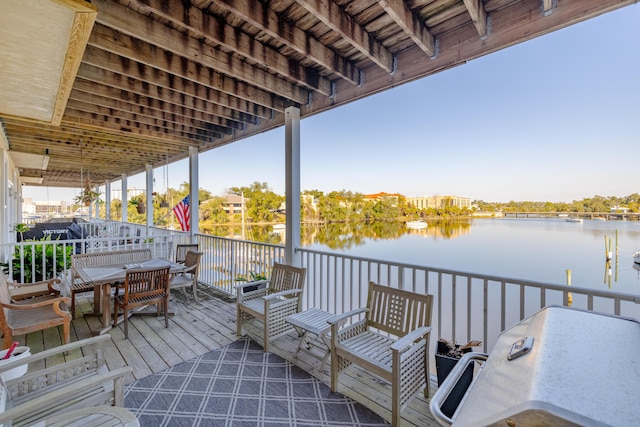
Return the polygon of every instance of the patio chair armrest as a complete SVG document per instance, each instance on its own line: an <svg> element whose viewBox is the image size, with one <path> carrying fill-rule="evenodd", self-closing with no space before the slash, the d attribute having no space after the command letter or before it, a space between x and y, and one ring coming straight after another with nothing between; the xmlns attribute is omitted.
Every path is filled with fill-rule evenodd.
<svg viewBox="0 0 640 427"><path fill-rule="evenodd" d="M58 284L62 281L58 278L51 278L53 279L49 279L42 281L28 283L8 282L9 286L16 288L25 288L47 284L50 290L55 291L52 287L53 284Z"/></svg>
<svg viewBox="0 0 640 427"><path fill-rule="evenodd" d="M266 300L278 299L278 298L290 295L294 295L302 293L303 289L289 289L291 290L287 290L267 295L263 297Z"/></svg>
<svg viewBox="0 0 640 427"><path fill-rule="evenodd" d="M183 274L190 273L195 270L198 266L197 264L195 265L193 265L175 274Z"/></svg>
<svg viewBox="0 0 640 427"><path fill-rule="evenodd" d="M332 325L335 324L342 324L351 317L364 313L369 311L369 308L365 307L361 307L363 308L359 308L340 314L336 315L328 319L327 322Z"/></svg>
<svg viewBox="0 0 640 427"><path fill-rule="evenodd" d="M15 310L27 310L35 308L48 306L50 305L59 306L60 303L70 304L71 300L67 297L58 297L54 298L48 299L28 304L9 304L1 303L2 307L5 308Z"/></svg>
<svg viewBox="0 0 640 427"><path fill-rule="evenodd" d="M405 352L409 348L416 342L422 339L431 332L432 328L424 326L414 330L409 333L400 339L390 346L391 351Z"/></svg>

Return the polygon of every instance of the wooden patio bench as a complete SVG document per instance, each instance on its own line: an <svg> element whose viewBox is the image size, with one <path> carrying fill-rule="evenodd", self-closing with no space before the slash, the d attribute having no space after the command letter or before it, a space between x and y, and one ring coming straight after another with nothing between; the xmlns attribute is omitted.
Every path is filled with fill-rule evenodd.
<svg viewBox="0 0 640 427"><path fill-rule="evenodd" d="M94 267L118 264L131 263L150 260L152 256L151 249L134 249L115 251L100 252L81 254L74 254L71 258L72 265L71 272L71 280L69 284L69 292L71 296L71 314L75 318L75 304L76 294L85 292L94 291L94 302L100 300L100 290L95 288L92 284L84 283L79 277L75 269L78 267Z"/></svg>
<svg viewBox="0 0 640 427"><path fill-rule="evenodd" d="M399 426L401 418L400 413L407 403L420 389L424 389L424 397L429 397L429 379L428 353L433 299L432 295L419 294L376 284L371 281L368 291L368 298L366 307L335 316L328 320L331 325L331 390L337 393L339 373L353 363L382 378L391 384L392 414L392 426ZM350 318L352 323L343 325Z"/></svg>
<svg viewBox="0 0 640 427"><path fill-rule="evenodd" d="M0 406L0 424L11 422L11 426L34 425L41 421L61 413L88 407L107 406L124 406L124 388L125 376L131 373L131 368L124 367L113 370L108 369L103 356L103 346L110 342L111 336L107 334L60 346L20 359L0 364L0 374L27 363L29 369L25 375L5 381L0 379ZM47 368L33 371L34 367L43 365L47 358ZM55 360L64 360L66 357L66 362L55 364Z"/></svg>

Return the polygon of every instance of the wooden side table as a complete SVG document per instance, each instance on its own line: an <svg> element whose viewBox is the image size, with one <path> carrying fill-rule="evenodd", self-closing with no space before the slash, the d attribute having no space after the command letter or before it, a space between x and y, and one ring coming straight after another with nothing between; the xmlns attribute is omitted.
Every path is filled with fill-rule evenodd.
<svg viewBox="0 0 640 427"><path fill-rule="evenodd" d="M320 341L324 350L324 355L319 369L323 372L330 354L331 342L329 333L332 326L326 321L335 315L316 308L312 308L290 316L285 321L294 327L299 335L300 339L295 356L296 358L304 344L309 350L311 347L311 341L309 338L309 334L315 335Z"/></svg>

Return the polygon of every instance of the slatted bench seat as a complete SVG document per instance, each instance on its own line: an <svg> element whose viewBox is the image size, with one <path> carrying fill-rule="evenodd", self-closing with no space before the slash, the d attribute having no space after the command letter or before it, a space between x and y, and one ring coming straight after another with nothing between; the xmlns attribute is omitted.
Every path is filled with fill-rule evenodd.
<svg viewBox="0 0 640 427"><path fill-rule="evenodd" d="M52 366L48 363L46 369L34 370L30 369L22 376L4 382L0 379L0 401L4 407L0 406L0 425L11 421L12 426L32 425L62 412L102 405L123 407L124 403L124 383L126 375L131 373L129 366L109 371L103 356L103 346L109 342L111 338L108 334L60 346L14 361L9 361L0 365L0 374L23 364L38 366L46 359L50 360L63 359L67 353L77 358L68 357L66 362Z"/></svg>
<svg viewBox="0 0 640 427"><path fill-rule="evenodd" d="M152 256L151 249L148 248L144 249L136 249L79 254L75 254L71 256L72 266L71 280L69 284L69 292L71 296L71 312L73 317L75 317L75 297L77 293L94 291L94 307L97 312L101 305L97 303L100 301L100 290L95 288L92 284L88 284L82 281L76 271L76 268L94 267L117 264L132 263L143 261L150 260Z"/></svg>
<svg viewBox="0 0 640 427"><path fill-rule="evenodd" d="M419 294L370 283L368 293L368 301L366 307L335 316L328 320L331 325L331 388L334 393L338 391L339 373L353 363L391 383L392 415L392 426L399 426L401 418L400 412L420 389L424 389L424 396L429 398L429 377L428 354L433 299L432 295ZM342 326L348 319L353 319L352 323ZM363 319L357 320L363 315Z"/></svg>

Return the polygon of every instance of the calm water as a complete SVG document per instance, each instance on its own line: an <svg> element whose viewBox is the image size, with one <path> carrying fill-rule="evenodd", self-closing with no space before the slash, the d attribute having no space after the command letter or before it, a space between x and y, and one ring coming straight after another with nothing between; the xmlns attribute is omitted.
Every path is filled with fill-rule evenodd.
<svg viewBox="0 0 640 427"><path fill-rule="evenodd" d="M476 219L461 223L439 224L431 221L427 229L419 230L402 230L385 237L364 237L356 239L347 247L337 248L331 244L316 243L304 245L310 248L411 264L558 284L566 285L566 269L572 270L572 286L636 294L640 294L640 272L634 268L632 254L640 248L640 223L628 221L598 221L586 220L581 224L567 222L561 219ZM605 237L611 240L613 258L609 271L605 258ZM617 234L617 257L616 252L616 230Z"/></svg>

